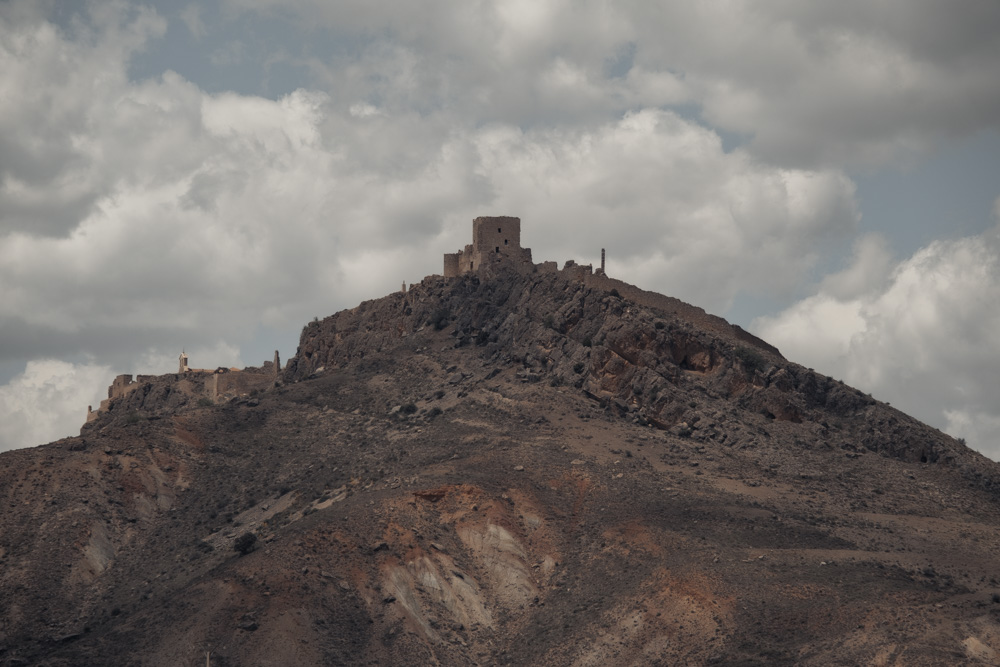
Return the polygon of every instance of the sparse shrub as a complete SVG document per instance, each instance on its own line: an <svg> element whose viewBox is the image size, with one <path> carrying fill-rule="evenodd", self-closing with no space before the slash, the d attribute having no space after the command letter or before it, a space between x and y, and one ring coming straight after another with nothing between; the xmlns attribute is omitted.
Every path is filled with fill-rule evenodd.
<svg viewBox="0 0 1000 667"><path fill-rule="evenodd" d="M582 374L586 365L582 362L577 362L573 367L573 371L578 374Z"/></svg>
<svg viewBox="0 0 1000 667"><path fill-rule="evenodd" d="M692 435L693 431L690 427L685 426L678 430L678 435L683 438L687 438Z"/></svg>
<svg viewBox="0 0 1000 667"><path fill-rule="evenodd" d="M752 374L758 371L763 371L766 366L766 362L763 356L757 351L750 348L740 347L735 350L735 356L741 363L743 367L748 373Z"/></svg>
<svg viewBox="0 0 1000 667"><path fill-rule="evenodd" d="M433 419L443 413L443 411L440 407L434 406L427 414L427 419Z"/></svg>
<svg viewBox="0 0 1000 667"><path fill-rule="evenodd" d="M206 397L201 397L197 403L198 407L210 407L214 405L214 402L210 399Z"/></svg>
<svg viewBox="0 0 1000 667"><path fill-rule="evenodd" d="M243 532L234 542L233 549L243 555L245 555L254 549L257 538L256 534L248 532Z"/></svg>
<svg viewBox="0 0 1000 667"><path fill-rule="evenodd" d="M415 413L417 411L417 407L413 402L404 404L401 408L400 412L407 415Z"/></svg>
<svg viewBox="0 0 1000 667"><path fill-rule="evenodd" d="M582 344L585 347L591 347L592 345L592 341L590 336L588 336L583 339Z"/></svg>
<svg viewBox="0 0 1000 667"><path fill-rule="evenodd" d="M615 297L618 298L622 298L617 290L613 288L610 292L610 295Z"/></svg>
<svg viewBox="0 0 1000 667"><path fill-rule="evenodd" d="M431 318L430 323L434 325L435 330L441 330L447 326L450 318L450 313L448 309L443 307L435 311Z"/></svg>
<svg viewBox="0 0 1000 667"><path fill-rule="evenodd" d="M553 315L547 314L544 318L544 323L545 327L550 328L554 328L554 320Z"/></svg>
<svg viewBox="0 0 1000 667"><path fill-rule="evenodd" d="M136 411L132 411L127 415L126 419L126 423L131 425L139 423L143 419L141 415Z"/></svg>
<svg viewBox="0 0 1000 667"><path fill-rule="evenodd" d="M662 321L656 321L654 327L655 325L655 329L660 330L664 329L666 324Z"/></svg>
<svg viewBox="0 0 1000 667"><path fill-rule="evenodd" d="M442 399L445 395L445 391L440 389L435 392L435 397L438 399Z"/></svg>

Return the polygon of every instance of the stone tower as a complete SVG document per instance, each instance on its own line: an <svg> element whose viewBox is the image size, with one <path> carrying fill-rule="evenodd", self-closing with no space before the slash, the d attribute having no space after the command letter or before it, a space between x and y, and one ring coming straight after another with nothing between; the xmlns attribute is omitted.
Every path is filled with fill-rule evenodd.
<svg viewBox="0 0 1000 667"><path fill-rule="evenodd" d="M183 350L179 357L179 373L183 374L189 370L188 361L188 357Z"/></svg>
<svg viewBox="0 0 1000 667"><path fill-rule="evenodd" d="M531 250L520 246L520 218L508 216L482 216L473 220L473 242L460 252L444 254L444 277L452 277L480 270L488 266L503 262L519 265L532 266Z"/></svg>

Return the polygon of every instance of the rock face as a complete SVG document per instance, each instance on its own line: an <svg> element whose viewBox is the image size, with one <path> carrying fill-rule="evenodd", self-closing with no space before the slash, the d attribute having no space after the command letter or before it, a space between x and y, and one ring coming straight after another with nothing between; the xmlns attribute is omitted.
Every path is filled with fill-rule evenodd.
<svg viewBox="0 0 1000 667"><path fill-rule="evenodd" d="M765 416L768 421L818 425L818 430L799 429L801 437L817 443L828 438L830 419L849 420L840 446L865 449L913 461L955 460L959 451L969 453L954 440L844 384L785 360L775 348L693 307L664 298L668 310L641 307L611 291L592 288L554 274L529 276L501 271L482 281L477 275L453 279L427 278L408 292L369 302L308 325L303 331L297 356L288 363L284 378L292 383L315 375L318 369L333 370L364 358L418 352L425 331L447 329L457 347L476 347L478 356L495 368L517 366L521 379L580 389L602 408L632 415L634 422L662 429L704 431L690 397L691 392L721 402L719 407ZM711 433L699 433L695 439L732 438L716 423ZM990 475L980 474L978 460L967 463L969 475L988 484Z"/></svg>
<svg viewBox="0 0 1000 667"><path fill-rule="evenodd" d="M542 664L565 665L713 664L996 664L1000 644L1000 590L993 559L1000 542L1000 469L965 446L856 390L786 360L765 342L679 301L573 280L559 273L499 272L434 279L308 325L277 386L213 405L139 389L77 437L0 456L0 665L161 665L210 664Z"/></svg>

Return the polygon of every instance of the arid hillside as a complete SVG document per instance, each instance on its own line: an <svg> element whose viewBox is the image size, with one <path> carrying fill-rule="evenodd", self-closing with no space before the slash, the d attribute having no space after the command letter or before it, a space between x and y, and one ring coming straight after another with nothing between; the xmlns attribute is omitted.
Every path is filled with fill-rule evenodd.
<svg viewBox="0 0 1000 667"><path fill-rule="evenodd" d="M205 665L280 665L782 665L991 665L1000 662L1000 588L994 557L1000 548L1000 467L960 443L861 392L784 359L774 348L698 309L666 297L639 298L550 274L498 272L435 279L307 325L282 377L270 386L213 406L179 391L125 396L84 427L81 436L0 455L0 665Z"/></svg>

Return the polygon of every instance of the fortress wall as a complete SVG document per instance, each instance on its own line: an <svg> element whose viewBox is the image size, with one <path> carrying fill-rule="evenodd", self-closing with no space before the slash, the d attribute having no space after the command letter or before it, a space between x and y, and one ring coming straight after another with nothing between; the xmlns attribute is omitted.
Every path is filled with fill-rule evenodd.
<svg viewBox="0 0 1000 667"><path fill-rule="evenodd" d="M592 265L577 265L573 260L568 260L561 272L566 279L581 282L589 285L588 280L592 275Z"/></svg>
<svg viewBox="0 0 1000 667"><path fill-rule="evenodd" d="M508 216L483 216L476 218L473 222L473 249L481 253L489 253L515 256L519 254L512 251L520 249L520 218Z"/></svg>
<svg viewBox="0 0 1000 667"><path fill-rule="evenodd" d="M277 350L273 360L265 360L260 367L248 367L243 370L233 369L189 369L182 373L173 373L162 375L137 375L135 382L129 374L117 375L108 389L108 398L101 401L97 410L88 405L86 423L94 421L102 414L112 409L139 387L146 387L138 394L139 400L130 397L124 404L130 409L157 409L166 405L182 405L185 400L208 398L216 402L221 398L244 396L255 390L270 387L280 376L280 359ZM182 400L178 394L188 398Z"/></svg>
<svg viewBox="0 0 1000 667"><path fill-rule="evenodd" d="M471 244L465 246L464 250L453 254L456 256L457 270L456 276L476 269L481 266L480 253L474 250Z"/></svg>
<svg viewBox="0 0 1000 667"><path fill-rule="evenodd" d="M108 398L110 399L122 397L139 386L137 382L133 382L133 378L131 374L123 374L115 377L108 390Z"/></svg>
<svg viewBox="0 0 1000 667"><path fill-rule="evenodd" d="M462 253L448 253L444 254L444 277L449 278L457 277L460 273L460 261Z"/></svg>

